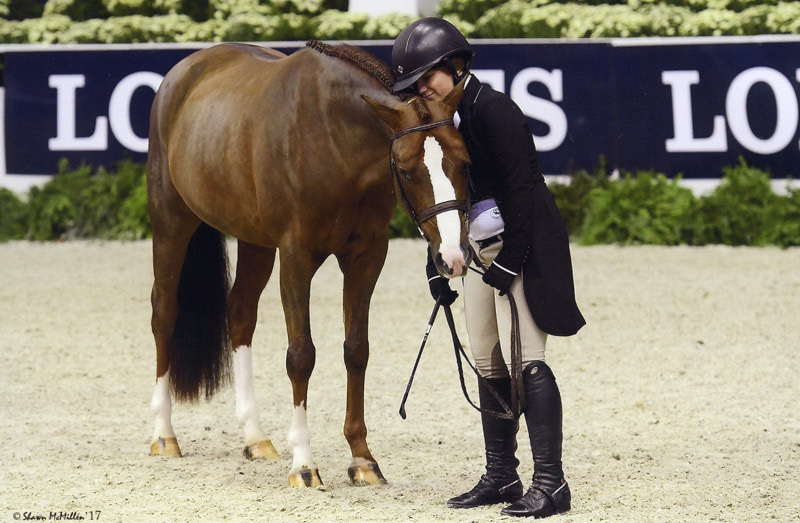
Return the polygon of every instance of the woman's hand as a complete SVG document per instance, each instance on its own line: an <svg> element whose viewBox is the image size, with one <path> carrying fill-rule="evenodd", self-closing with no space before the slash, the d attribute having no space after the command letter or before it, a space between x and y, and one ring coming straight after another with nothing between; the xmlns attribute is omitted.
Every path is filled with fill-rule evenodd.
<svg viewBox="0 0 800 523"><path fill-rule="evenodd" d="M457 291L452 290L449 285L449 281L440 275L437 275L428 280L430 292L434 300L440 299L440 305L447 306L451 305L455 300L458 295Z"/></svg>
<svg viewBox="0 0 800 523"><path fill-rule="evenodd" d="M483 282L500 291L499 295L502 296L508 292L513 281L516 275L505 270L492 263L482 277Z"/></svg>

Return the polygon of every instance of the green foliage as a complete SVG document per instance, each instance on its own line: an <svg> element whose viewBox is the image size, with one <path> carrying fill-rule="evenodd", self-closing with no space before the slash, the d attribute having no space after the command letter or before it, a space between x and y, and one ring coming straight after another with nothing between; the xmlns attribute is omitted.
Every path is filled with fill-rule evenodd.
<svg viewBox="0 0 800 523"><path fill-rule="evenodd" d="M617 243L621 244L696 245L707 244L800 246L800 189L791 189L785 197L772 192L767 173L744 163L725 169L724 179L712 193L698 199L686 188L660 174L652 172L627 173L619 181L608 178L606 164L602 161L593 172L579 171L572 175L570 184L551 184L550 189L565 220L572 239L584 244ZM25 202L6 189L0 189L0 241L24 238L41 241L86 238L134 240L151 236L144 165L126 161L119 164L114 174L102 168L96 170L84 165L72 170L63 160L58 175L42 187L30 189ZM419 233L401 205L397 205L389 227L390 237L417 238Z"/></svg>
<svg viewBox="0 0 800 523"><path fill-rule="evenodd" d="M349 4L349 0L323 0L323 5L324 9L334 9L342 11L347 11Z"/></svg>
<svg viewBox="0 0 800 523"><path fill-rule="evenodd" d="M469 37L475 33L475 25L471 22L463 19L457 15L453 14L442 17L451 23L465 36Z"/></svg>
<svg viewBox="0 0 800 523"><path fill-rule="evenodd" d="M588 196L588 203L581 242L588 245L610 243L675 245L688 242L691 238L698 218L696 201L690 189L679 186L676 180L669 180L664 175L651 172L639 172L634 176L627 174L617 182L592 189Z"/></svg>
<svg viewBox="0 0 800 523"><path fill-rule="evenodd" d="M180 0L180 6L177 12L180 14L184 14L190 17L197 22L201 22L210 18L211 14L209 4L209 0Z"/></svg>
<svg viewBox="0 0 800 523"><path fill-rule="evenodd" d="M487 11L474 22L475 29L469 36L491 38L563 38L661 36L749 35L758 34L800 34L800 2L729 0L629 0L627 4L614 1L600 2L562 3L545 0L511 0Z"/></svg>
<svg viewBox="0 0 800 523"><path fill-rule="evenodd" d="M739 165L731 168L726 168L722 183L709 195L700 199L700 209L703 219L698 231L698 243L719 243L729 245L765 245L771 242L782 220L783 200L772 191L768 173L749 166L742 159Z"/></svg>
<svg viewBox="0 0 800 523"><path fill-rule="evenodd" d="M556 38L562 35L569 25L573 9L565 9L558 5L547 5L539 7L540 2L527 3L520 0L511 0L487 12L475 22L475 33L470 36L489 38L504 38L525 37Z"/></svg>
<svg viewBox="0 0 800 523"><path fill-rule="evenodd" d="M369 19L363 28L363 38L370 39L394 39L408 25L414 21L416 17L400 14L390 14Z"/></svg>
<svg viewBox="0 0 800 523"><path fill-rule="evenodd" d="M216 32L220 40L225 41L299 40L304 38L308 31L306 18L295 14L289 14L281 16L275 15L267 15L252 13L240 13L232 16L220 25Z"/></svg>
<svg viewBox="0 0 800 523"><path fill-rule="evenodd" d="M27 26L23 22L17 21L3 21L0 25L0 43L27 43L29 42Z"/></svg>
<svg viewBox="0 0 800 523"><path fill-rule="evenodd" d="M246 13L266 15L272 15L276 14L275 10L270 6L260 4L258 0L209 0L209 11L210 17L223 22L233 15L241 13Z"/></svg>
<svg viewBox="0 0 800 523"><path fill-rule="evenodd" d="M172 41L293 40L318 39L337 40L394 38L414 17L403 15L389 15L371 18L364 14L347 12L347 0L48 0L43 11L41 2L34 0L0 0L0 16L10 20L0 25L0 43L55 43ZM470 38L564 38L800 34L800 1L758 0L530 0L443 0L438 12ZM137 17L154 17L152 23Z"/></svg>
<svg viewBox="0 0 800 523"><path fill-rule="evenodd" d="M506 0L443 0L438 9L439 15L446 18L455 16L462 20L473 23L479 19L486 11L506 3Z"/></svg>
<svg viewBox="0 0 800 523"><path fill-rule="evenodd" d="M626 5L594 5L550 3L538 6L518 0L513 0L489 11L475 23L475 33L471 36L515 38L521 37L534 38L562 38L653 36L678 36L683 23L692 17L692 12L688 8L663 4L645 5L635 10Z"/></svg>
<svg viewBox="0 0 800 523"><path fill-rule="evenodd" d="M278 11L284 13L291 13L315 16L320 14L326 10L324 0L271 0L269 3Z"/></svg>
<svg viewBox="0 0 800 523"><path fill-rule="evenodd" d="M0 188L0 242L23 238L26 230L26 206L14 193L9 190L4 188Z"/></svg>
<svg viewBox="0 0 800 523"><path fill-rule="evenodd" d="M128 170L134 179L138 179L128 195L122 202L117 213L117 222L112 229L112 233L115 238L122 239L136 240L152 236L152 229L149 216L147 200L147 190L146 177L141 167L131 163L122 163L121 169Z"/></svg>
<svg viewBox="0 0 800 523"><path fill-rule="evenodd" d="M594 188L606 188L610 182L607 175L607 164L603 157L600 162L591 174L585 170L580 170L570 175L570 183L566 184L553 183L548 185L550 191L553 195L557 206L566 224L570 237L576 237L580 236L585 221L589 195Z"/></svg>
<svg viewBox="0 0 800 523"><path fill-rule="evenodd" d="M58 39L58 43L92 43L98 41L100 32L107 21L103 19L91 19L84 21L71 24L63 31L55 35Z"/></svg>
<svg viewBox="0 0 800 523"><path fill-rule="evenodd" d="M777 223L774 223L770 234L768 235L770 243L783 247L796 246L800 246L800 189L790 189L788 196L783 197L779 197L778 214Z"/></svg>
<svg viewBox="0 0 800 523"><path fill-rule="evenodd" d="M364 28L369 20L368 14L344 12L333 10L328 10L318 16L311 18L309 22L309 27L312 35L316 38L326 40L349 40L362 38Z"/></svg>
<svg viewBox="0 0 800 523"><path fill-rule="evenodd" d="M222 31L223 22L215 19L210 19L203 22L193 24L182 34L176 36L176 41L181 42L209 42L220 41L219 35Z"/></svg>
<svg viewBox="0 0 800 523"><path fill-rule="evenodd" d="M108 18L109 12L105 5L103 0L48 0L44 8L44 16L53 15L63 15L75 21L81 21L96 18Z"/></svg>
<svg viewBox="0 0 800 523"><path fill-rule="evenodd" d="M0 27L0 41L11 43L31 41L50 43L91 43L95 42L110 43L159 42L186 41L181 39L183 35L190 32L190 28L202 25L194 22L188 15L173 14L153 16L135 15L104 19L94 18L78 22L71 22L69 18L63 15L50 15L44 18L18 22L16 27L6 28L7 23Z"/></svg>
<svg viewBox="0 0 800 523"><path fill-rule="evenodd" d="M1 6L0 4L0 12L6 12L2 17L11 20L23 20L42 16L43 12L43 6L41 0L5 0Z"/></svg>
<svg viewBox="0 0 800 523"><path fill-rule="evenodd" d="M63 160L60 165L59 174L41 188L35 187L29 191L27 208L27 238L38 241L83 238L98 238L102 239L142 237L150 228L143 225L141 209L136 208L141 202L141 185L144 178L144 166L126 161L120 163L116 174L110 174L102 168L93 173L90 167L83 165L70 172L67 161ZM129 197L134 198L129 202L125 202Z"/></svg>
<svg viewBox="0 0 800 523"><path fill-rule="evenodd" d="M115 17L135 15L152 16L162 14L177 14L183 6L181 0L103 0L103 3L110 14Z"/></svg>
<svg viewBox="0 0 800 523"><path fill-rule="evenodd" d="M395 209L394 214L389 226L389 238L416 238L420 237L419 231L403 208L402 205L398 204Z"/></svg>
<svg viewBox="0 0 800 523"><path fill-rule="evenodd" d="M136 15L117 17L108 20L99 27L98 40L105 43L165 42L175 41L176 36L183 34L194 24L191 18L186 15L171 14L166 15L147 17L149 16Z"/></svg>
<svg viewBox="0 0 800 523"><path fill-rule="evenodd" d="M51 15L41 18L33 18L17 21L10 21L0 24L0 43L26 43L30 42L49 43L57 43L60 34L70 26L70 19L63 15Z"/></svg>

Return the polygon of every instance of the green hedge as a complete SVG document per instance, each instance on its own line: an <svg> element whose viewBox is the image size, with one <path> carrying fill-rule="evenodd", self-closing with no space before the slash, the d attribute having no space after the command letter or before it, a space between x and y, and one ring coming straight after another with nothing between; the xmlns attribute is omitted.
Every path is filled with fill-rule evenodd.
<svg viewBox="0 0 800 523"><path fill-rule="evenodd" d="M20 20L42 16L43 10L42 2L37 0L0 0L0 18L12 20Z"/></svg>
<svg viewBox="0 0 800 523"><path fill-rule="evenodd" d="M0 193L0 207L3 211L3 218L0 222L0 239L11 239L24 238L41 241L86 238L111 239L139 239L150 235L150 225L147 211L145 173L144 165L125 161L120 163L113 175L102 168L95 170L85 165L71 171L66 161L62 161L57 175L42 187L34 187L28 192L24 205L14 194L7 192ZM15 213L6 218L5 209L16 209Z"/></svg>
<svg viewBox="0 0 800 523"><path fill-rule="evenodd" d="M773 5L765 4L754 5L740 11L710 8L694 12L691 6L663 2L659 3L642 2L641 6L621 5L598 5L550 3L538 6L519 1L511 1L489 11L474 22L474 29L470 37L499 38L569 38L656 36L701 36L779 34L795 34L800 32L800 2L779 2Z"/></svg>
<svg viewBox="0 0 800 523"><path fill-rule="evenodd" d="M743 162L725 170L721 183L712 193L698 198L688 189L658 173L652 172L625 173L617 180L609 179L604 163L591 173L584 171L574 173L570 184L549 184L573 240L586 245L616 243L620 244L691 245L719 244L734 245L778 245L784 247L800 245L800 190L790 190L788 195L777 195L772 191L768 174ZM70 170L66 163L62 162L59 174L41 188L33 188L23 200L7 189L0 189L0 241L27 239L43 241L83 238L116 239L138 239L150 236L151 231L147 208L144 166L126 161L119 164L114 174L85 166ZM399 205L390 224L390 237L419 238L419 232Z"/></svg>
<svg viewBox="0 0 800 523"><path fill-rule="evenodd" d="M415 18L405 15L388 15L374 18L346 11L347 1L337 0L49 0L45 6L35 0L0 0L0 30L0 43L171 42L250 40L254 41L324 39L392 39ZM466 35L473 38L584 38L599 37L800 34L800 1L756 0L585 0L578 2L562 0L446 0L440 6L440 14L452 22Z"/></svg>
<svg viewBox="0 0 800 523"><path fill-rule="evenodd" d="M800 189L790 189L788 195L778 195L772 191L768 172L749 166L741 159L739 165L726 168L720 184L711 193L698 198L688 189L679 185L679 179L667 179L664 175L652 172L623 173L619 180L610 180L600 168L593 174L581 171L573 175L573 183L567 185L551 184L550 188L565 219L571 238L585 245L616 243L620 244L693 245L719 244L732 245L777 245L784 247L800 245Z"/></svg>

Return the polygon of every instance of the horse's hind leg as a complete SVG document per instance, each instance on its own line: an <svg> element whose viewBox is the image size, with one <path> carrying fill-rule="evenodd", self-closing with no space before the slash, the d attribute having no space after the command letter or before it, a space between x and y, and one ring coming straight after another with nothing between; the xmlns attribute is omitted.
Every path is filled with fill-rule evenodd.
<svg viewBox="0 0 800 523"><path fill-rule="evenodd" d="M235 389L236 415L244 430L245 436L244 456L250 459L276 459L278 454L260 426L258 408L255 400L252 358L252 340L257 320L257 311L259 298L271 275L274 264L276 249L259 247L239 240L238 245L238 256L235 281L228 298L228 321L231 340L234 349L233 362Z"/></svg>
<svg viewBox="0 0 800 523"><path fill-rule="evenodd" d="M345 329L344 358L347 371L347 408L344 429L344 434L350 445L352 454L352 462L348 472L351 483L355 485L372 485L386 483L380 470L368 447L366 439L367 431L364 419L364 398L365 376L369 355L368 332L368 321L370 302L378 277L385 260L388 244L387 238L375 238L367 244L357 244L352 246L344 253L338 255L339 264L344 276L344 315Z"/></svg>
<svg viewBox="0 0 800 523"><path fill-rule="evenodd" d="M309 307L311 279L323 261L314 257L311 253L299 247L280 247L280 286L289 343L286 359L287 372L292 384L294 409L287 443L292 447L293 461L289 476L290 486L307 487L322 485L317 467L312 457L307 419L307 400L308 382L315 363L315 349L311 337Z"/></svg>
<svg viewBox="0 0 800 523"><path fill-rule="evenodd" d="M200 221L191 212L172 187L167 174L160 176L149 164L148 168L151 221L153 225L153 254L154 282L151 295L152 309L151 323L157 351L156 383L151 402L151 411L155 419L154 434L150 449L152 455L182 456L171 422L172 401L170 396L169 357L170 347L178 314L178 289L183 263L188 245Z"/></svg>

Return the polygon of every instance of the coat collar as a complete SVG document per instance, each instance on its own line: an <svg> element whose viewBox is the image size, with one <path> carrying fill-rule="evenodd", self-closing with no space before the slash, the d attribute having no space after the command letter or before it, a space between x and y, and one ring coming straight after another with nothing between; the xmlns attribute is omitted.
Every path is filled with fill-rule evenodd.
<svg viewBox="0 0 800 523"><path fill-rule="evenodd" d="M464 93L458 107L459 111L473 106L474 105L483 86L479 80L474 75L470 74Z"/></svg>

